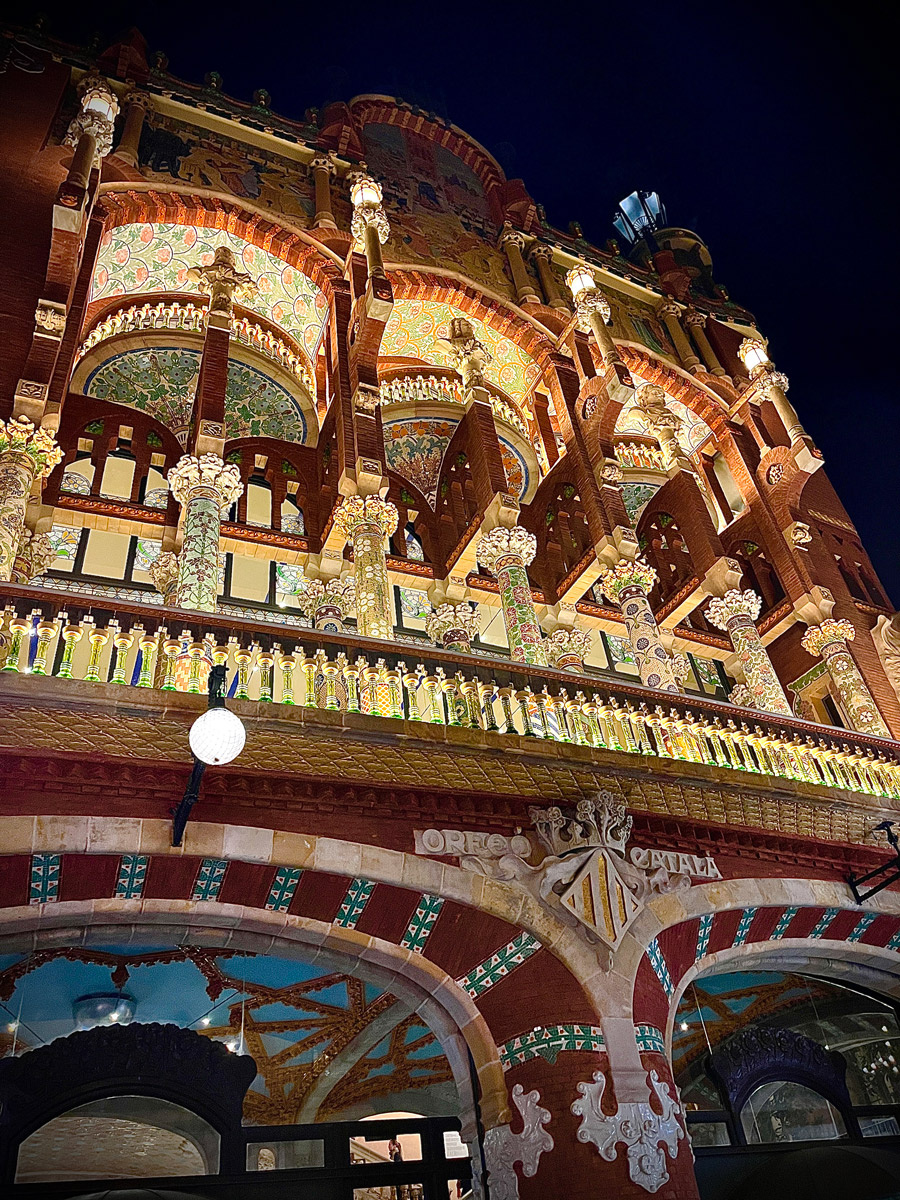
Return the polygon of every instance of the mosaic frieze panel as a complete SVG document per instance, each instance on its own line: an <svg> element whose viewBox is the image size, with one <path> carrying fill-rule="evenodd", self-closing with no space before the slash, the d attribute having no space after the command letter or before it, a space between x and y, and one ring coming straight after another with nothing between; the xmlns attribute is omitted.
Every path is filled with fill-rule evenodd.
<svg viewBox="0 0 900 1200"><path fill-rule="evenodd" d="M224 230L166 223L152 224L134 223L110 229L103 237L92 283L91 300L135 293L160 292L197 292L197 285L187 279L189 268L211 265L217 247L225 246L232 250L241 269L251 275L257 285L257 295L243 302L251 309L295 336L313 359L316 355L327 313L327 302L323 294L305 274L270 253Z"/></svg>
<svg viewBox="0 0 900 1200"><path fill-rule="evenodd" d="M263 209L289 216L305 224L313 217L315 208L313 184L307 168L297 162L264 151L246 142L237 142L192 125L173 121L158 114L149 114L143 127L139 148L139 165L145 177L162 181L177 181L250 200Z"/></svg>
<svg viewBox="0 0 900 1200"><path fill-rule="evenodd" d="M528 489L530 481L530 473L527 465L522 455L506 440L500 438L500 452L510 491L518 495L520 499L524 496Z"/></svg>
<svg viewBox="0 0 900 1200"><path fill-rule="evenodd" d="M383 425L383 432L387 461L390 468L414 484L426 497L433 507L436 497L439 474L445 451L459 423L453 420L421 418L388 422Z"/></svg>
<svg viewBox="0 0 900 1200"><path fill-rule="evenodd" d="M491 215L481 180L465 163L435 141L411 130L385 124L369 124L363 131L367 163L383 187L385 207L393 230L387 252L392 259L455 267L468 277L510 296L514 294L503 254L496 246L498 227Z"/></svg>
<svg viewBox="0 0 900 1200"><path fill-rule="evenodd" d="M632 527L636 527L641 514L653 496L659 489L658 485L641 483L622 483L621 488L624 504Z"/></svg>
<svg viewBox="0 0 900 1200"><path fill-rule="evenodd" d="M107 360L91 373L86 383L86 394L145 412L175 432L186 429L189 423L201 358L200 351L180 347L155 347L125 351ZM226 392L226 431L230 438L269 437L295 443L304 443L307 431L306 421L296 401L286 389L259 370L233 359L229 364ZM152 506L164 507L164 501Z"/></svg>
<svg viewBox="0 0 900 1200"><path fill-rule="evenodd" d="M709 426L699 417L678 400L666 397L666 407L680 418L680 428L676 431L679 442L688 453L693 453L712 434ZM619 435L637 434L646 436L649 431L643 416L635 406L635 397L622 408L615 426L615 433Z"/></svg>
<svg viewBox="0 0 900 1200"><path fill-rule="evenodd" d="M414 358L434 366L453 367L454 363L447 344L442 338L446 335L450 320L455 317L466 317L474 328L476 337L490 352L493 360L485 366L484 376L516 401L524 401L541 377L539 366L517 344L476 318L451 305L432 300L397 300L387 325L381 347L381 356Z"/></svg>

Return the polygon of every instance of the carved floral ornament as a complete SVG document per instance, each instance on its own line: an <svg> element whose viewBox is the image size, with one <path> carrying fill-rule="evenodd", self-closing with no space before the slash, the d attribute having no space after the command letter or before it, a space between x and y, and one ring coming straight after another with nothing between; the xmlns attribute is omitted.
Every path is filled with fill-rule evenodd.
<svg viewBox="0 0 900 1200"><path fill-rule="evenodd" d="M479 623L478 610L467 603L460 604L442 603L436 607L426 620L426 631L429 637L439 645L443 642L447 634L458 630L468 641L477 634Z"/></svg>
<svg viewBox="0 0 900 1200"><path fill-rule="evenodd" d="M376 527L384 537L390 537L396 530L399 518L399 514L395 505L377 496L362 497L357 495L345 498L342 504L335 513L334 518L335 527L346 539L351 540L361 532L371 532L372 527Z"/></svg>
<svg viewBox="0 0 900 1200"><path fill-rule="evenodd" d="M578 325L583 332L591 332L591 319L594 314L598 314L605 325L611 319L611 308L606 298L600 290L592 273L588 267L580 265L571 269L566 276L566 283L573 297Z"/></svg>
<svg viewBox="0 0 900 1200"><path fill-rule="evenodd" d="M687 1138L680 1117L680 1106L670 1086L660 1080L656 1071L649 1072L649 1083L661 1107L661 1114L654 1111L649 1102L629 1102L619 1104L615 1115L606 1115L600 1106L607 1083L603 1071L596 1071L592 1083L579 1083L577 1088L582 1097L571 1105L571 1112L582 1119L577 1135L579 1141L593 1143L603 1159L611 1163L617 1156L620 1142L626 1147L629 1175L632 1182L652 1194L669 1181L665 1150L673 1160L678 1156L680 1140Z"/></svg>
<svg viewBox="0 0 900 1200"><path fill-rule="evenodd" d="M524 1177L531 1178L537 1173L540 1158L543 1153L553 1151L554 1139L545 1127L551 1120L551 1113L539 1104L540 1094L537 1089L526 1094L519 1083L512 1088L512 1100L522 1117L523 1129L519 1134L512 1134L509 1125L493 1127L484 1136L484 1154L492 1200L518 1200L518 1180L514 1164L520 1163Z"/></svg>
<svg viewBox="0 0 900 1200"><path fill-rule="evenodd" d="M591 634L578 628L568 629L558 628L545 639L545 647L551 663L556 664L563 660L573 658L582 663L591 646Z"/></svg>
<svg viewBox="0 0 900 1200"><path fill-rule="evenodd" d="M801 639L801 644L806 651L814 656L820 656L825 648L831 645L853 641L855 637L855 629L851 622L845 619L839 620L829 618L817 626L810 626Z"/></svg>
<svg viewBox="0 0 900 1200"><path fill-rule="evenodd" d="M658 580L657 571L642 558L620 560L615 567L609 569L600 576L599 582L603 593L618 604L627 590L638 590L645 595L649 595Z"/></svg>
<svg viewBox="0 0 900 1200"><path fill-rule="evenodd" d="M184 454L168 474L167 479L171 492L179 504L184 505L195 497L204 496L217 500L220 508L224 512L243 493L243 485L237 465L227 464L217 455L210 453L198 457Z"/></svg>
<svg viewBox="0 0 900 1200"><path fill-rule="evenodd" d="M510 528L496 527L480 538L476 550L478 563L494 574L513 561L528 566L534 559L537 549L537 541L535 535L517 525Z"/></svg>
<svg viewBox="0 0 900 1200"><path fill-rule="evenodd" d="M55 560L56 551L47 533L36 534L25 528L16 554L12 571L12 581L26 584L45 574Z"/></svg>
<svg viewBox="0 0 900 1200"><path fill-rule="evenodd" d="M752 622L758 618L762 603L761 597L751 589L742 590L730 589L721 597L712 598L707 607L707 616L711 623L726 632L729 624L737 618L745 618Z"/></svg>
<svg viewBox="0 0 900 1200"><path fill-rule="evenodd" d="M43 428L36 428L32 422L24 417L12 417L6 422L0 421L0 459L9 455L22 456L30 460L35 478L46 478L57 464L62 460L63 453L51 432Z"/></svg>
<svg viewBox="0 0 900 1200"><path fill-rule="evenodd" d="M229 247L223 245L216 248L213 261L210 265L199 268L191 268L186 274L190 281L199 284L201 292L210 296L209 309L210 313L220 313L231 317L233 310L233 303L236 296L249 298L256 294L257 286L251 275L237 270L235 255Z"/></svg>
<svg viewBox="0 0 900 1200"><path fill-rule="evenodd" d="M69 125L64 141L65 145L75 147L82 136L86 134L95 138L97 156L101 158L107 155L112 148L115 120L119 110L118 100L106 79L95 72L85 74L78 86L80 109Z"/></svg>
<svg viewBox="0 0 900 1200"><path fill-rule="evenodd" d="M358 247L364 248L365 233L368 226L373 226L376 230L380 244L386 244L390 234L390 225L382 203L383 196L381 186L363 170L350 176L353 213L351 220L351 233Z"/></svg>
<svg viewBox="0 0 900 1200"><path fill-rule="evenodd" d="M355 579L350 575L324 581L305 577L300 584L300 589L297 594L301 609L311 619L323 608L332 607L340 610L342 617L346 616L354 609L356 593Z"/></svg>

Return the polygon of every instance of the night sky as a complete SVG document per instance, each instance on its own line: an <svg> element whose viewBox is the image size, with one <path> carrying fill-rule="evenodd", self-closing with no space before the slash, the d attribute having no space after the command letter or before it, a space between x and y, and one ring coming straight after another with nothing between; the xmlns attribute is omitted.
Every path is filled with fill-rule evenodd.
<svg viewBox="0 0 900 1200"><path fill-rule="evenodd" d="M43 4L49 34L84 43L99 29L107 42L131 19L154 49L167 52L172 73L199 83L208 69L222 73L225 93L248 101L259 86L270 91L275 112L301 119L306 108L368 92L396 95L449 118L492 151L510 177L519 176L558 228L577 218L589 239L601 245L612 235L611 217L616 201L637 187L659 190L671 222L697 230L712 251L716 279L755 314L776 365L791 378L790 397L825 457L826 467L896 605L900 598L897 525L896 293L898 228L893 170L900 89L885 7L854 2L836 11L820 6L780 3L545 3L541 9L512 5L325 0L312 4L156 4L131 6L98 0L88 6Z"/></svg>

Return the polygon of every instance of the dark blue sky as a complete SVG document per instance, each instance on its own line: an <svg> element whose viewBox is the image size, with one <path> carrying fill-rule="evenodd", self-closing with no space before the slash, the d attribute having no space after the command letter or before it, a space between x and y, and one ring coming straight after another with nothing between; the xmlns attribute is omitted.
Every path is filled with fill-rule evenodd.
<svg viewBox="0 0 900 1200"><path fill-rule="evenodd" d="M359 2L347 0L289 4L127 5L99 0L88 7L43 3L49 33L85 41L99 28L107 39L128 21L140 26L152 48L166 51L172 72L199 82L207 70L219 70L227 93L247 100L258 86L270 90L274 110L299 119L307 107L369 91L398 95L447 116L494 152L510 176L520 175L555 225L579 219L588 237L602 244L611 233L610 216L617 199L639 186L660 191L672 222L696 229L711 247L717 280L756 315L777 366L790 376L792 401L825 455L827 469L896 604L900 597L897 524L897 317L895 297L898 261L893 168L900 89L884 7L858 2L832 9L791 3L714 4L703 0L628 5L566 0L543 5Z"/></svg>

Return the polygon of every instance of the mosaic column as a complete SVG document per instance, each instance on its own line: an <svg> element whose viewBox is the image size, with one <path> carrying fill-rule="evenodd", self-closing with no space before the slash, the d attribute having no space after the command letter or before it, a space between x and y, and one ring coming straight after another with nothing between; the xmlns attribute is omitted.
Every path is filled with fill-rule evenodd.
<svg viewBox="0 0 900 1200"><path fill-rule="evenodd" d="M391 599L385 559L385 539L391 536L397 528L399 514L395 505L376 496L353 496L346 498L335 514L335 527L353 546L358 631L363 636L387 640L392 636L393 622Z"/></svg>
<svg viewBox="0 0 900 1200"><path fill-rule="evenodd" d="M715 597L708 604L706 614L712 624L728 633L744 674L747 692L741 693L735 703L743 703L747 706L791 716L792 711L754 622L758 618L762 602L760 597L751 590L729 589L722 598Z"/></svg>
<svg viewBox="0 0 900 1200"><path fill-rule="evenodd" d="M435 608L426 620L426 633L439 646L455 652L467 654L471 652L471 640L478 632L478 610L467 603L460 604L442 603Z"/></svg>
<svg viewBox="0 0 900 1200"><path fill-rule="evenodd" d="M176 602L179 608L210 612L215 611L219 588L219 544L221 515L242 493L243 487L237 465L224 463L216 454L205 454L198 458L185 454L167 476L170 489L183 510L183 540L179 560Z"/></svg>
<svg viewBox="0 0 900 1200"><path fill-rule="evenodd" d="M550 665L559 670L581 673L584 668L584 659L590 648L591 638L588 632L575 628L570 629L558 628L546 639L545 644Z"/></svg>
<svg viewBox="0 0 900 1200"><path fill-rule="evenodd" d="M809 626L801 641L803 648L813 656L821 656L834 683L838 690L845 710L855 731L885 737L891 736L856 663L849 650L847 643L855 639L855 628L849 621L829 619L816 626Z"/></svg>
<svg viewBox="0 0 900 1200"><path fill-rule="evenodd" d="M477 546L477 561L496 576L499 584L501 604L511 657L515 661L543 666L548 664L526 569L536 556L536 537L520 526L515 526L511 529L497 527L481 537Z"/></svg>
<svg viewBox="0 0 900 1200"><path fill-rule="evenodd" d="M679 691L672 662L661 641L659 631L648 598L657 580L657 572L644 561L623 559L615 567L608 570L598 580L603 592L619 606L624 617L629 640L642 682L653 689L674 692Z"/></svg>
<svg viewBox="0 0 900 1200"><path fill-rule="evenodd" d="M339 633L343 631L345 617L352 613L355 603L355 585L352 577L339 577L324 582L318 579L306 578L302 582L298 597L302 611L312 620L315 628L325 632Z"/></svg>
<svg viewBox="0 0 900 1200"><path fill-rule="evenodd" d="M11 581L15 561L25 530L25 514L29 496L35 480L44 480L62 458L62 453L51 433L43 428L37 428L25 417L13 417L7 422L0 421L0 582Z"/></svg>

